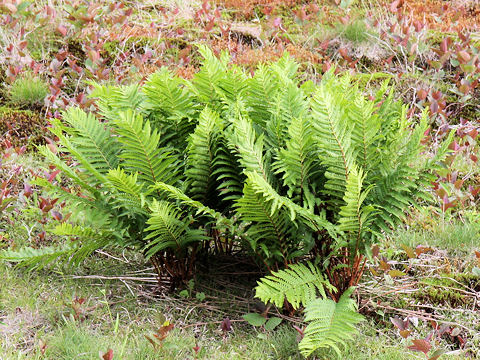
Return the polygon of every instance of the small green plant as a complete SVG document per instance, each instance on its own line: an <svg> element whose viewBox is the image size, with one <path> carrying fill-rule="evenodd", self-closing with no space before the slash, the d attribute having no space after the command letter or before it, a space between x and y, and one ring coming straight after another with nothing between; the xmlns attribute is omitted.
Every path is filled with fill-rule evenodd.
<svg viewBox="0 0 480 360"><path fill-rule="evenodd" d="M18 77L10 86L7 91L7 99L14 105L23 108L35 109L43 106L43 102L48 93L48 88L45 82L40 78L26 73L25 75Z"/></svg>
<svg viewBox="0 0 480 360"><path fill-rule="evenodd" d="M357 19L353 21L348 23L349 24L339 26L340 35L345 39L355 43L360 43L368 41L369 37L369 30L364 20Z"/></svg>

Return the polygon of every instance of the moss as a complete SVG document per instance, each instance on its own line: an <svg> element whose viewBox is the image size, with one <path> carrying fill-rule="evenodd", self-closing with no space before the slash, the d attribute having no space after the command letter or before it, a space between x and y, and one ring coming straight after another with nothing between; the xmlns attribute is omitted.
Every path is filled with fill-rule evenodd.
<svg viewBox="0 0 480 360"><path fill-rule="evenodd" d="M433 305L443 305L448 304L454 307L459 307L467 304L471 301L466 295L458 290L464 290L463 284L473 289L480 288L480 279L476 276L472 274L462 273L448 275L444 275L440 277L430 278L426 278L420 281L418 287L419 291L413 294L414 298L421 301L430 303Z"/></svg>
<svg viewBox="0 0 480 360"><path fill-rule="evenodd" d="M46 132L47 121L40 113L27 110L18 110L5 107L0 107L0 137L9 140L13 147L17 147L26 146L30 150L34 148L34 145L44 144L45 142L44 136Z"/></svg>

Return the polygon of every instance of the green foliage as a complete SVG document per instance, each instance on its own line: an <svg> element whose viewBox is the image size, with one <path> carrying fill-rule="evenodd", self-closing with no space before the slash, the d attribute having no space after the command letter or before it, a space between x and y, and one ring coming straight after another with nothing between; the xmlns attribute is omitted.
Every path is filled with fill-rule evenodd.
<svg viewBox="0 0 480 360"><path fill-rule="evenodd" d="M303 338L298 347L303 355L307 357L315 351L322 348L331 348L341 357L340 345L347 346L346 340L352 339L356 331L356 324L364 319L356 310L356 302L350 298L354 288L347 289L337 302L327 298L326 291L331 292L335 290L331 284L324 278L319 268L308 261L306 264L293 264L287 269L275 272L261 279L258 283L255 296L266 303L270 302L278 307L283 307L286 301L291 304L294 309L298 309L302 304L305 314L305 320L308 324L304 332ZM256 314L248 314L252 321L257 319L251 319Z"/></svg>
<svg viewBox="0 0 480 360"><path fill-rule="evenodd" d="M329 347L334 349L340 359L341 353L339 345L347 346L346 341L354 338L351 336L357 332L356 325L365 318L356 312L356 304L354 300L349 297L354 289L350 289L341 296L338 302L328 299L317 298L306 305L305 312L305 320L308 324L304 332L304 336L299 344L299 348L304 356L308 356L318 349Z"/></svg>
<svg viewBox="0 0 480 360"><path fill-rule="evenodd" d="M38 77L37 77L28 74L23 76L19 76L10 86L7 90L7 98L12 104L21 108L35 108L42 107L44 99L48 93L48 88L46 83Z"/></svg>
<svg viewBox="0 0 480 360"><path fill-rule="evenodd" d="M273 64L261 65L253 76L229 64L229 56L225 52L218 58L204 45L198 49L204 58L203 66L192 81L180 79L164 68L149 78L143 86L95 86L92 96L97 98L98 117L75 108L64 112L62 121L53 119L51 131L58 139L58 151L52 152L49 147L39 148L42 154L77 186L76 192L42 179L36 181L74 209L73 223L84 227L97 229L108 246L134 246L152 260L159 272L165 271L184 280L192 273L197 252L227 251L217 241L234 244L257 259L270 271L287 268L307 255L323 266L337 290L336 299L361 276L360 262L381 231L388 231L403 220L405 211L421 196L425 197L424 184L447 151L447 146L443 146L427 160L421 157L424 148L421 141L427 126L425 118L418 124L407 119L405 106L393 101L386 83L372 101L368 100L348 75L336 76L333 70L325 74L319 85L300 86L297 76L298 65L287 54ZM300 273L291 273L291 280L305 276L313 269L307 267ZM283 294L298 307L302 299ZM304 296L312 296L312 289L306 287ZM81 237L76 241L86 244L89 240Z"/></svg>
<svg viewBox="0 0 480 360"><path fill-rule="evenodd" d="M330 290L334 289L325 279L319 268L309 262L305 264L295 264L286 269L275 272L261 279L256 288L256 297L266 303L270 302L279 307L283 306L286 300L292 305L294 309L298 309L300 305L304 306L317 298L319 294L324 298L326 297L325 286Z"/></svg>

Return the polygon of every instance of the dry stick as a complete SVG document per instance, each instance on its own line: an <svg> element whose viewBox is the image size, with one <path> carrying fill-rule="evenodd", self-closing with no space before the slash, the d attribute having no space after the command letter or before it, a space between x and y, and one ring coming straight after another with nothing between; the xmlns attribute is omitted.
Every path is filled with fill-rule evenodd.
<svg viewBox="0 0 480 360"><path fill-rule="evenodd" d="M209 322L203 322L186 325L181 328L183 329L188 328L190 327L207 325L214 324L220 324L224 322L222 321L213 321ZM246 320L242 319L233 319L235 320L230 320L230 322L246 322Z"/></svg>
<svg viewBox="0 0 480 360"><path fill-rule="evenodd" d="M430 320L445 324L463 328L463 329L468 331L471 332L472 330L465 326L458 323L441 320L439 318L444 317L437 314L437 318L426 316L424 315L425 313L417 311L401 309L396 308L386 305L377 305L377 306L387 310L392 310L401 313L406 314L407 316L411 315L419 318L423 320Z"/></svg>
<svg viewBox="0 0 480 360"><path fill-rule="evenodd" d="M72 275L68 277L74 279L91 279L112 280L128 280L144 282L153 283L157 283L157 280L154 278L139 277L125 276L110 276L90 275L86 275L82 276L78 275Z"/></svg>

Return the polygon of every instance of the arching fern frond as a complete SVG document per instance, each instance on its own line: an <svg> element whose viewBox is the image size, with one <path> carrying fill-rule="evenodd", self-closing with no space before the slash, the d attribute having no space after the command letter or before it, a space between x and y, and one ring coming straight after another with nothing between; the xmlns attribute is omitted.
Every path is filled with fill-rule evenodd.
<svg viewBox="0 0 480 360"><path fill-rule="evenodd" d="M326 297L325 289L335 290L324 277L318 268L310 262L303 264L294 264L289 266L289 268L274 272L258 281L255 290L255 296L265 303L271 302L278 307L283 307L287 301L292 305L294 309L307 305L319 296Z"/></svg>
<svg viewBox="0 0 480 360"><path fill-rule="evenodd" d="M100 113L106 120L114 120L121 111L131 110L139 113L143 113L143 107L145 98L143 94L140 90L139 84L135 84L124 86L115 86L103 85L92 83L94 90L90 93L90 97L98 98L96 102Z"/></svg>
<svg viewBox="0 0 480 360"><path fill-rule="evenodd" d="M166 67L162 67L159 71L151 75L142 89L146 97L145 106L147 113L153 113L155 118L161 117L172 121L178 119L193 117L195 113L198 109L198 105L195 101L190 91L188 90L186 81L173 75Z"/></svg>

